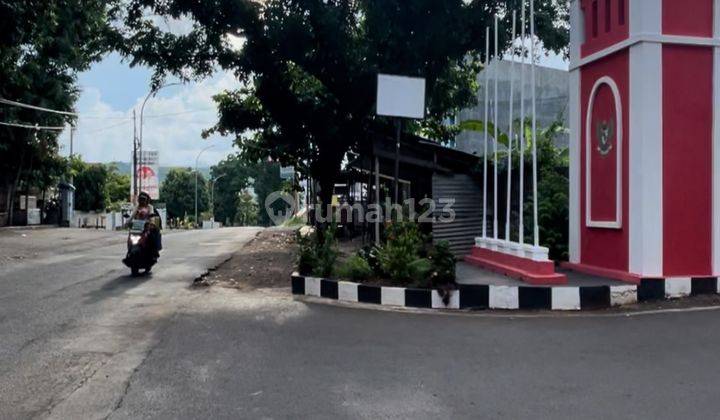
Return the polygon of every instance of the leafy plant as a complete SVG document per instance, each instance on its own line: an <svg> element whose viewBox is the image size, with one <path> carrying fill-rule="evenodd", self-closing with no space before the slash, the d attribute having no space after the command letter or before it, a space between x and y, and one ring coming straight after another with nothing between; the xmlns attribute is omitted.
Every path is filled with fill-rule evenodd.
<svg viewBox="0 0 720 420"><path fill-rule="evenodd" d="M314 268L316 259L315 246L313 235L303 236L298 230L296 233L296 242L298 246L297 266L298 272L302 275L306 275L311 274Z"/></svg>
<svg viewBox="0 0 720 420"><path fill-rule="evenodd" d="M568 257L568 224L569 156L568 149L555 146L555 140L568 130L561 121L556 121L546 127L537 127L535 135L537 142L538 194L538 214L540 241L542 245L549 248L550 259L565 261ZM532 168L532 122L528 119L522 123L519 119L515 123L515 133L520 133L521 127L524 132L525 144L525 154L520 157L519 146L519 135L513 139L512 165L515 169L519 166L520 158L524 159L525 168ZM523 233L526 243L533 243L532 220L533 205L530 187L525 189L524 210L525 229ZM482 120L468 120L460 124L462 129L484 133L486 125ZM498 153L498 171L501 179L507 176L506 163L508 154L501 149ZM513 202L513 215L511 221L511 232L518 232L518 216ZM507 147L509 135L498 131L498 143ZM532 185L532 171L525 170L525 186ZM493 123L486 123L491 138L494 133ZM500 226L504 224L505 211L499 211ZM513 176L518 177L517 171L513 171ZM513 185L519 180L515 177ZM499 192L504 194L504 187ZM506 202L501 197L500 202ZM489 165L493 164L489 158Z"/></svg>
<svg viewBox="0 0 720 420"><path fill-rule="evenodd" d="M409 221L392 223L387 229L386 234L386 241L384 245L378 249L378 261L382 272L394 281L405 282L412 280L417 273L413 271L416 267L411 264L424 255L424 245L425 239L424 235L420 232L416 223Z"/></svg>
<svg viewBox="0 0 720 420"><path fill-rule="evenodd" d="M337 249L337 245L334 234L330 233L335 231L334 227L330 232L326 232L322 236L322 240L319 240L316 247L316 265L313 271L313 275L324 277L332 276L336 261L339 253Z"/></svg>
<svg viewBox="0 0 720 420"><path fill-rule="evenodd" d="M398 222L394 222L389 225L386 230L385 235L386 244L400 240L404 242L412 249L414 254L422 256L425 252L424 248L424 244L428 241L428 237L421 232L417 222L410 220L405 220Z"/></svg>
<svg viewBox="0 0 720 420"><path fill-rule="evenodd" d="M330 231L321 236L313 233L304 238L299 232L296 235L296 241L298 244L298 257L297 261L298 271L303 275L312 275L322 277L328 277L332 276L336 261L339 253L334 235L330 233L335 231L334 226Z"/></svg>
<svg viewBox="0 0 720 420"><path fill-rule="evenodd" d="M336 271L339 277L357 281L366 280L372 276L373 271L368 262L361 255L353 255Z"/></svg>
<svg viewBox="0 0 720 420"><path fill-rule="evenodd" d="M421 287L430 287L429 281L431 277L433 269L432 263L429 259L425 258L418 258L409 264L408 268L411 278L416 286Z"/></svg>
<svg viewBox="0 0 720 420"><path fill-rule="evenodd" d="M380 247L374 245L370 245L362 248L358 253L361 257L367 261L373 272L379 275L382 274L382 271L378 257L380 251Z"/></svg>
<svg viewBox="0 0 720 420"><path fill-rule="evenodd" d="M450 250L450 244L446 241L441 241L432 248L429 254L429 260L432 265L432 282L435 287L440 285L453 284L455 283L456 275L455 273L456 263L455 255Z"/></svg>

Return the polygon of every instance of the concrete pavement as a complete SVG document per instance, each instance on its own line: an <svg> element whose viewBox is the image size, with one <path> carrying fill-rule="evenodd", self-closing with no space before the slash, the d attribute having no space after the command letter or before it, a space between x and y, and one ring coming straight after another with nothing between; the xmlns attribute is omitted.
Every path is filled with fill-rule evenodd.
<svg viewBox="0 0 720 420"><path fill-rule="evenodd" d="M224 230L211 233L197 232L167 236L168 252L152 279L135 281L123 277L126 272L108 257L106 264L88 264L79 255L49 265L40 261L25 270L0 271L0 418L101 418L122 419L167 418L596 418L716 418L720 407L717 392L720 310L627 316L544 316L535 318L404 313L339 307L293 300L288 290L241 291L221 288L188 290L189 281L253 234L250 230ZM103 255L111 250L102 248L87 255ZM19 274L29 269L29 278Z"/></svg>

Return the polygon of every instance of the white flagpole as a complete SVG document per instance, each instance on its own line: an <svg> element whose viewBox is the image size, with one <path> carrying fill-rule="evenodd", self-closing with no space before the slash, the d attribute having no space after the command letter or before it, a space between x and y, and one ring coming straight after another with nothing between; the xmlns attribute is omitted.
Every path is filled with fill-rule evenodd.
<svg viewBox="0 0 720 420"><path fill-rule="evenodd" d="M498 18L496 14L495 18L494 37L494 56L496 63L496 67L493 73L494 79L494 131L493 141L494 157L493 165L494 171L494 189L493 236L494 239L498 239L498 190L498 172L497 168L498 160L497 145L498 129L497 125L498 109L498 76L497 72L499 68L498 47Z"/></svg>
<svg viewBox="0 0 720 420"><path fill-rule="evenodd" d="M538 206L537 181L537 154L536 115L536 89L535 66L535 27L534 0L530 0L530 14L531 46L531 75L532 97L532 141L533 185L533 207L534 229L534 246L539 247Z"/></svg>
<svg viewBox="0 0 720 420"><path fill-rule="evenodd" d="M523 0L521 8L521 61L520 94L520 118L521 122L520 127L520 149L519 172L519 243L524 245L524 163L525 141L525 91L525 47L525 27L526 23L525 8L525 1Z"/></svg>
<svg viewBox="0 0 720 420"><path fill-rule="evenodd" d="M515 56L514 45L516 34L516 11L513 11L512 17L511 42L511 55L510 72L509 76L510 80L509 122L508 142L507 151L508 156L507 160L508 164L507 179L506 216L505 235L506 242L510 240L511 199L512 191L512 159L513 127L514 105L514 72Z"/></svg>
<svg viewBox="0 0 720 420"><path fill-rule="evenodd" d="M489 103L488 99L489 89L489 73L490 39L490 28L486 26L486 32L485 67L484 71L485 75L485 86L484 109L484 120L483 122L485 131L484 135L483 172L483 205L482 228L482 237L487 238L486 226L487 200L487 155L488 149L487 145L489 128L487 127L488 119L488 111Z"/></svg>

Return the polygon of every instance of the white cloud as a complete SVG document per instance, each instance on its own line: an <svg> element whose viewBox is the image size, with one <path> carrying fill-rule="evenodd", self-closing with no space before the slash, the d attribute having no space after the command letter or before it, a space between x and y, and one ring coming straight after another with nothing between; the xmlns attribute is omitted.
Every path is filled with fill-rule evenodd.
<svg viewBox="0 0 720 420"><path fill-rule="evenodd" d="M219 73L215 77L199 82L176 87L169 87L147 102L144 113L143 145L146 150L157 149L160 153L160 164L164 166L193 166L198 153L210 144L214 147L202 154L199 162L202 167L214 164L232 152L232 139L214 136L204 141L201 136L202 130L209 128L217 121L217 112L212 96L226 89L235 89L240 85L231 73ZM83 92L77 106L80 117L74 137L74 152L81 155L88 162L130 161L133 135L132 110L137 109L139 128L139 111L145 97L138 97L135 104L128 109L116 109L104 101L97 87L86 87ZM61 134L62 154L66 156L69 152L69 131Z"/></svg>

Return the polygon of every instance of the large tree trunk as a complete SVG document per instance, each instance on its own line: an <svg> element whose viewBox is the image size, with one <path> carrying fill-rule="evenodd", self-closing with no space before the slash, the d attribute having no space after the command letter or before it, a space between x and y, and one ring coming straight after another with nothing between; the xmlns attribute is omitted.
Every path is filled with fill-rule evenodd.
<svg viewBox="0 0 720 420"><path fill-rule="evenodd" d="M9 196L8 205L8 217L7 224L8 226L12 225L14 214L14 202L15 196L21 177L25 151L23 150L14 180L8 192Z"/></svg>
<svg viewBox="0 0 720 420"><path fill-rule="evenodd" d="M320 200L315 210L316 218L313 222L319 235L322 237L323 232L332 221L332 199L335 183L339 175L345 151L332 149L328 151L326 147L325 152L321 151L319 158L312 163L311 168L313 178L317 180L320 190L317 194Z"/></svg>
<svg viewBox="0 0 720 420"><path fill-rule="evenodd" d="M9 214L11 199L10 200L10 195L12 184L11 179L7 176L4 180L5 201L3 205L4 212L8 220L5 221L6 225L9 224Z"/></svg>

